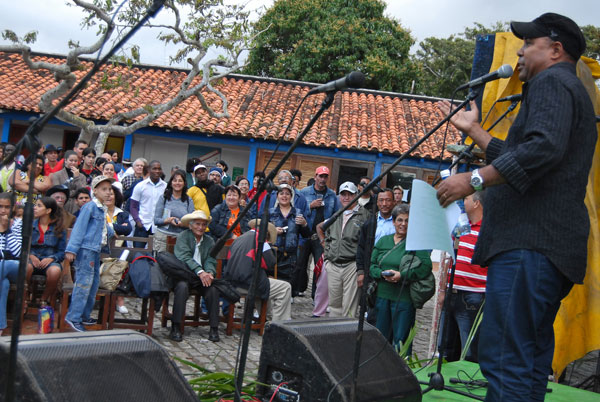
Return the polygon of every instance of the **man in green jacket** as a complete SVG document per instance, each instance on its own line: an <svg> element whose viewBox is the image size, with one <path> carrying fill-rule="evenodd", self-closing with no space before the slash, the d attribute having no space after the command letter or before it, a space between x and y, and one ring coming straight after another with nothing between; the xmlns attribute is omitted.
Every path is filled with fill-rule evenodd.
<svg viewBox="0 0 600 402"><path fill-rule="evenodd" d="M204 211L197 210L192 213L183 216L181 220L184 225L189 225L189 228L178 235L174 251L176 257L181 261L200 278L202 285L197 289L205 299L208 310L210 331L208 339L213 342L219 342L218 326L219 320L219 293L212 285L216 272L216 260L208 254L215 241L209 236L204 235L211 218L206 215ZM185 281L179 281L174 288L174 299L171 331L169 337L179 343L182 339L180 326L185 314L186 302L189 296L189 284Z"/></svg>
<svg viewBox="0 0 600 402"><path fill-rule="evenodd" d="M324 244L324 267L327 273L328 281L330 317L356 317L359 300L359 289L362 285L364 274L358 275L356 264L356 254L361 228L368 218L370 212L356 203L351 206L323 233L322 224L318 226L317 231ZM339 193L340 201L343 207L347 206L355 196L358 190L355 184L351 182L345 182L340 186Z"/></svg>

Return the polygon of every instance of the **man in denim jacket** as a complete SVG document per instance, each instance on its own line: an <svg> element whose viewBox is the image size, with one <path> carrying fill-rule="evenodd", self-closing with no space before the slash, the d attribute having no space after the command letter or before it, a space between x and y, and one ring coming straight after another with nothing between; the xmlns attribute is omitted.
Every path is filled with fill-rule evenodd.
<svg viewBox="0 0 600 402"><path fill-rule="evenodd" d="M335 192L331 189L327 187L330 171L326 166L319 166L315 172L315 184L304 188L299 192L305 197L310 209L309 224L311 231L311 236L307 239L302 239L300 245L296 268L296 279L299 286L299 292L306 290L308 280L307 266L310 254L312 253L315 264L319 259L324 251L317 235L316 229L317 225L330 217L342 206ZM316 286L313 281L313 288Z"/></svg>
<svg viewBox="0 0 600 402"><path fill-rule="evenodd" d="M71 305L64 321L76 331L81 332L85 331L84 325L93 325L97 321L90 317L94 304L99 284L100 272L100 252L102 248L108 245L108 241L114 234L112 223L108 223L104 203L112 191L111 184L116 180L103 176L96 176L91 184L94 195L93 200L82 207L71 234L66 250L65 258L71 262L75 260L76 274L76 280L73 290Z"/></svg>

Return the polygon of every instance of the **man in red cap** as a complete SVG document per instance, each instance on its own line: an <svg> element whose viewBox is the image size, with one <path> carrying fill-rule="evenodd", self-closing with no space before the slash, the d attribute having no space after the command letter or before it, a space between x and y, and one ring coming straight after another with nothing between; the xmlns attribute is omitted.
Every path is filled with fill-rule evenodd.
<svg viewBox="0 0 600 402"><path fill-rule="evenodd" d="M554 13L546 13L531 22L511 22L513 34L524 41L517 53L519 78L524 81L521 107L505 141L493 137L479 125L477 107L473 101L470 111L462 111L452 118L452 124L470 136L486 153L487 167L452 176L442 182L436 194L443 207L486 186L486 208L472 263L488 266L486 297L479 344L479 360L481 369L489 383L486 400L526 401L544 399L554 351L553 323L562 299L568 294L574 283L582 283L586 273L589 217L584 201L589 172L597 138L594 111L588 93L576 75L576 63L585 50L585 39L577 24L568 18ZM449 110L449 103L441 102L440 109L446 114Z"/></svg>
<svg viewBox="0 0 600 402"><path fill-rule="evenodd" d="M299 256L297 261L296 270L299 286L299 291L303 293L306 289L308 281L307 267L309 256L312 254L315 264L318 260L323 252L316 230L317 225L327 219L342 206L334 191L326 186L330 176L330 171L328 167L324 166L320 166L316 168L314 177L315 181L314 185L303 188L300 192L306 199L310 209L309 223L311 227L311 238L302 240L299 250ZM313 282L313 288L316 286ZM325 313L324 308L322 313Z"/></svg>

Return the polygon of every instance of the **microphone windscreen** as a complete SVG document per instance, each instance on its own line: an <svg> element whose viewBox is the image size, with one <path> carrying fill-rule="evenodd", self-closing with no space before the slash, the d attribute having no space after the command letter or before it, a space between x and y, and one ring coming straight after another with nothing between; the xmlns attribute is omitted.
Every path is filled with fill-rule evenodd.
<svg viewBox="0 0 600 402"><path fill-rule="evenodd" d="M363 73L358 71L355 71L350 73L347 77L346 81L348 89L349 88L360 88L364 86L365 81L365 77Z"/></svg>
<svg viewBox="0 0 600 402"><path fill-rule="evenodd" d="M497 70L499 78L508 78L512 76L513 74L513 68L508 64L504 64L506 65L503 65Z"/></svg>

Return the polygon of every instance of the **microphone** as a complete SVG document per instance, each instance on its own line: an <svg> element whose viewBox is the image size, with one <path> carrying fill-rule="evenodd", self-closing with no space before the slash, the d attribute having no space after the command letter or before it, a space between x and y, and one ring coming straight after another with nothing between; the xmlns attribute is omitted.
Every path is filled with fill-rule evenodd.
<svg viewBox="0 0 600 402"><path fill-rule="evenodd" d="M458 87L457 90L463 90L461 89L471 88L482 85L490 81L493 81L502 78L508 78L512 76L513 72L513 68L508 64L503 65L497 70L477 78L469 82Z"/></svg>
<svg viewBox="0 0 600 402"><path fill-rule="evenodd" d="M317 93L322 93L335 91L342 90L348 88L359 88L363 86L365 81L364 74L358 71L353 71L343 78L338 79L316 87L312 89L308 92L308 96L309 95Z"/></svg>
<svg viewBox="0 0 600 402"><path fill-rule="evenodd" d="M510 102L516 101L520 101L522 98L522 94L516 94L508 96L499 99L495 101L497 102L512 101Z"/></svg>

